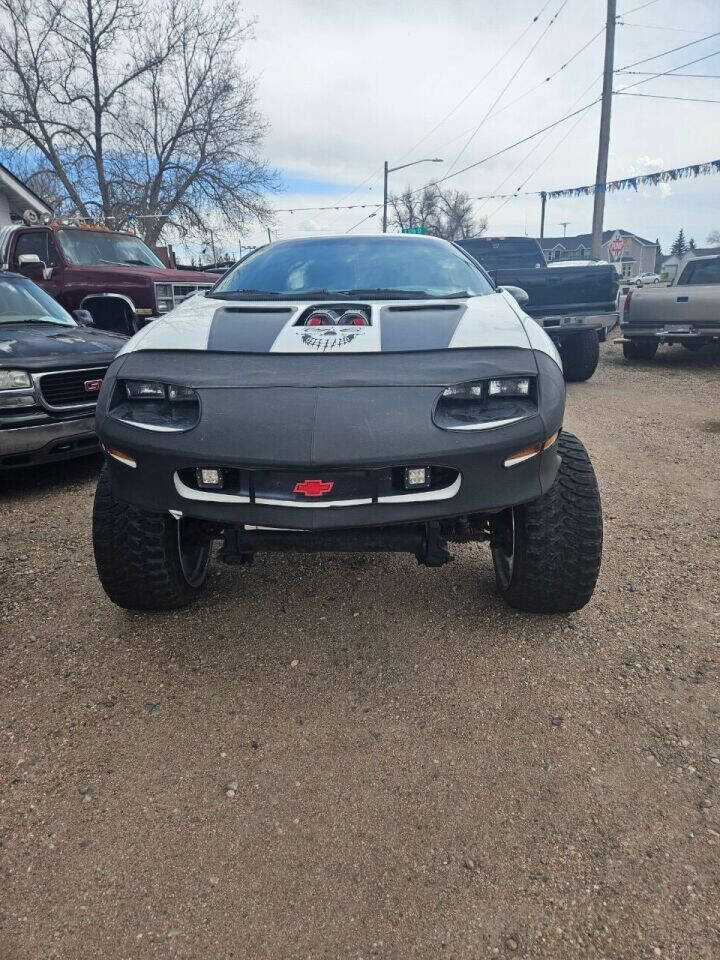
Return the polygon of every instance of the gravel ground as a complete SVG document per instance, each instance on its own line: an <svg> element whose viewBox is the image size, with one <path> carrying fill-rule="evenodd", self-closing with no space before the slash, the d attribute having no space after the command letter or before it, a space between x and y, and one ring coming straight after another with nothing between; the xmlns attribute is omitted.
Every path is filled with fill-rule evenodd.
<svg viewBox="0 0 720 960"><path fill-rule="evenodd" d="M252 568L214 568L209 591L192 610L170 615L128 615L108 603L94 574L89 523L98 460L2 477L0 544L0 730L0 958L11 960L62 958L396 958L717 958L720 954L720 770L719 623L720 351L662 350L656 363L627 367L618 347L607 343L595 378L570 388L567 425L584 439L594 460L604 500L607 540L601 579L592 604L570 617L533 617L508 610L495 595L487 548L458 546L456 562L433 572L404 557L260 557Z"/></svg>

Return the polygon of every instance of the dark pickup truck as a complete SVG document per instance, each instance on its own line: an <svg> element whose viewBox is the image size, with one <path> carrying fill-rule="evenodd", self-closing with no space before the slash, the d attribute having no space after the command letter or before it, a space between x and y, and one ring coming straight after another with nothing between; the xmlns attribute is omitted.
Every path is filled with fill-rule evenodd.
<svg viewBox="0 0 720 960"><path fill-rule="evenodd" d="M3 269L17 272L34 281L70 312L80 309L88 310L97 328L130 335L156 317L168 312L189 296L212 287L220 275L168 269L140 238L130 233L110 231L105 228L58 224L38 225L14 224L0 228L0 261Z"/></svg>
<svg viewBox="0 0 720 960"><path fill-rule="evenodd" d="M540 324L556 343L562 358L566 381L583 381L589 379L596 369L599 357L599 343L617 323L618 273L611 264L590 264L586 266L548 267L541 247L537 240L525 237L502 237L498 238L476 238L459 241L458 245L484 267L496 284L514 293L511 287L519 288L527 294L527 301L520 296L522 309Z"/></svg>

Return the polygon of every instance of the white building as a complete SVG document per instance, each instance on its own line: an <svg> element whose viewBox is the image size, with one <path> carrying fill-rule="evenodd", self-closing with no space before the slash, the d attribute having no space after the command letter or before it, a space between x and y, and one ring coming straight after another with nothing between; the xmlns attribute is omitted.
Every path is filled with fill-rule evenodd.
<svg viewBox="0 0 720 960"><path fill-rule="evenodd" d="M52 216L52 210L43 200L6 168L0 164L0 226L8 225L14 222L22 221L25 212L32 209L41 220L43 216Z"/></svg>

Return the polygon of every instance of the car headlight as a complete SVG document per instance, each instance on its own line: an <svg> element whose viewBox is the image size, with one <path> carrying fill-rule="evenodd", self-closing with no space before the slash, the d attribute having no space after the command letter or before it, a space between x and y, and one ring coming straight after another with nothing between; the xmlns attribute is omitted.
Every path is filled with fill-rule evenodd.
<svg viewBox="0 0 720 960"><path fill-rule="evenodd" d="M532 416L537 412L537 390L536 379L532 377L508 377L460 383L447 387L437 401L433 415L434 422L439 427L450 430L469 430L490 428Z"/></svg>
<svg viewBox="0 0 720 960"><path fill-rule="evenodd" d="M9 369L11 370L0 370L0 411L17 411L23 408L30 408L38 406L33 388L32 381L28 373L23 370Z"/></svg>
<svg viewBox="0 0 720 960"><path fill-rule="evenodd" d="M32 384L29 374L25 370L10 369L8 370L0 370L0 390L31 388Z"/></svg>
<svg viewBox="0 0 720 960"><path fill-rule="evenodd" d="M200 418L200 398L196 391L190 387L156 381L118 380L115 385L109 408L110 416L124 423L146 429L160 431L182 431L189 430L196 426Z"/></svg>
<svg viewBox="0 0 720 960"><path fill-rule="evenodd" d="M173 290L172 284L166 283L155 283L156 305L157 313L166 313L173 309L174 305Z"/></svg>

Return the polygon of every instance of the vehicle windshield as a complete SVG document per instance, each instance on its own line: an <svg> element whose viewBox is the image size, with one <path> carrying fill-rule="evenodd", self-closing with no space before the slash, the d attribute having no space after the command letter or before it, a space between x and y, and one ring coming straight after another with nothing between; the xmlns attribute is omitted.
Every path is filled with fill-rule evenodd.
<svg viewBox="0 0 720 960"><path fill-rule="evenodd" d="M459 245L480 263L487 270L522 267L546 267L545 257L536 240L520 237L503 237L501 238L477 238L459 241Z"/></svg>
<svg viewBox="0 0 720 960"><path fill-rule="evenodd" d="M73 327L78 326L71 316L52 298L30 280L19 277L0 276L0 325L14 323L45 323Z"/></svg>
<svg viewBox="0 0 720 960"><path fill-rule="evenodd" d="M142 240L134 235L97 230L76 228L57 230L57 237L66 259L74 265L118 264L136 266L165 267L162 263Z"/></svg>
<svg viewBox="0 0 720 960"><path fill-rule="evenodd" d="M469 297L491 293L493 288L481 271L450 244L433 238L390 236L369 237L313 238L278 242L259 249L231 270L214 288L213 295L235 299L261 299L266 296L296 298L309 295L314 299L342 296L382 299L386 298Z"/></svg>

